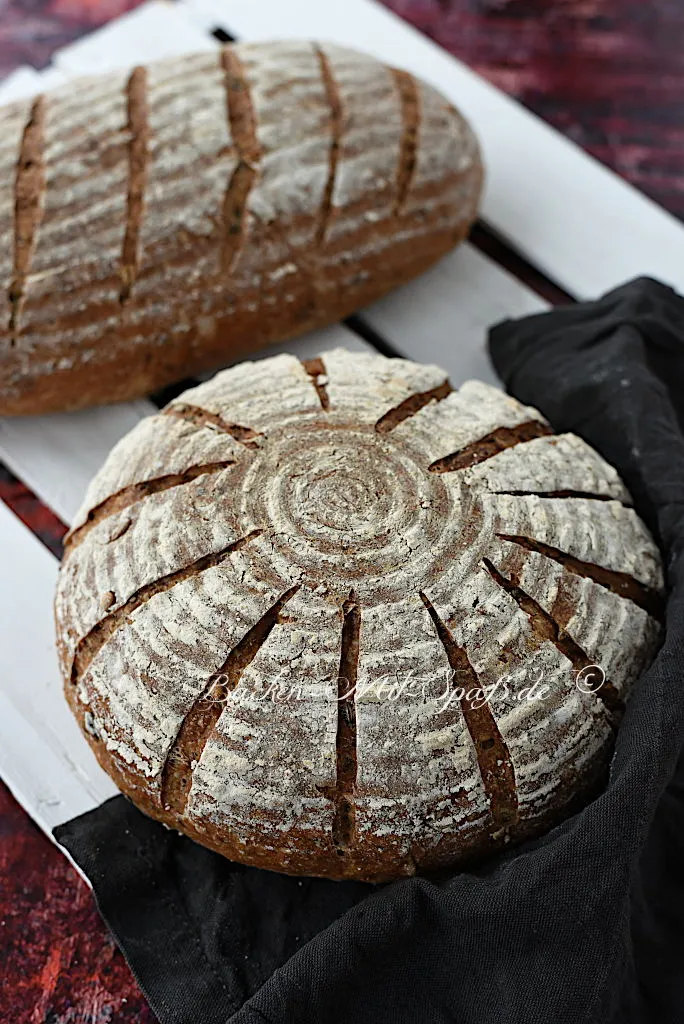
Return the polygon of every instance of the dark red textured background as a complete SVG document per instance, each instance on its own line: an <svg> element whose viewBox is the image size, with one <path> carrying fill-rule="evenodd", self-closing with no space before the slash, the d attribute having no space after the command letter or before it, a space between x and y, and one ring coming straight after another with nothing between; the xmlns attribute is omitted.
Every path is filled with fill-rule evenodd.
<svg viewBox="0 0 684 1024"><path fill-rule="evenodd" d="M684 219L684 4L681 0L385 0L385 4L558 128L678 216ZM88 889L60 853L40 833L0 783L0 1021L15 1024L147 1024L155 1019L97 914ZM23 63L41 67L50 62L51 52L137 4L135 0L0 0L0 77ZM58 553L64 527L0 466L0 496Z"/></svg>

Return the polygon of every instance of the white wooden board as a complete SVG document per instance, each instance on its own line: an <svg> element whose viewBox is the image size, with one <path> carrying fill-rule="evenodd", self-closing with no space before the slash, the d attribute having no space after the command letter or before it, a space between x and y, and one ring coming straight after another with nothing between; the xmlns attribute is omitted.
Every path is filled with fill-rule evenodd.
<svg viewBox="0 0 684 1024"><path fill-rule="evenodd" d="M117 791L114 785L99 767L63 699L55 650L52 604L58 562L16 517L0 502L0 537L2 541L2 586L0 590L0 648L2 652L0 698L0 775L19 801L48 834L54 826L94 807Z"/></svg>
<svg viewBox="0 0 684 1024"><path fill-rule="evenodd" d="M95 32L58 51L54 59L55 66L69 77L91 75L187 53L213 49L218 45L210 34L191 20L180 6L168 0L152 0Z"/></svg>
<svg viewBox="0 0 684 1024"><path fill-rule="evenodd" d="M436 363L447 370L455 387L472 377L494 384L501 384L490 363L485 344L489 327L503 319L519 317L545 311L549 305L534 293L467 243L447 256L422 276L363 311L362 318L404 355L418 361Z"/></svg>
<svg viewBox="0 0 684 1024"><path fill-rule="evenodd" d="M155 410L147 400L114 406L85 410L81 412L21 418L0 417L0 460L67 524L72 520L79 506L88 484L115 443L143 417Z"/></svg>

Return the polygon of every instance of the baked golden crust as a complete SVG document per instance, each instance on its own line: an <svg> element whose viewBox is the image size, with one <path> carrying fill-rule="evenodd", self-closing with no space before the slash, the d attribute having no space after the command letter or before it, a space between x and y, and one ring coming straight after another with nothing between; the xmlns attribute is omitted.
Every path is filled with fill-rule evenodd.
<svg viewBox="0 0 684 1024"><path fill-rule="evenodd" d="M616 473L578 437L554 434L537 412L476 381L453 391L440 368L336 350L303 364L289 355L241 365L186 393L124 437L94 481L67 542L56 602L59 647L67 697L101 764L142 810L233 859L281 871L377 881L474 861L504 844L537 833L562 816L602 776L629 689L659 643L658 605L662 582L658 553Z"/></svg>

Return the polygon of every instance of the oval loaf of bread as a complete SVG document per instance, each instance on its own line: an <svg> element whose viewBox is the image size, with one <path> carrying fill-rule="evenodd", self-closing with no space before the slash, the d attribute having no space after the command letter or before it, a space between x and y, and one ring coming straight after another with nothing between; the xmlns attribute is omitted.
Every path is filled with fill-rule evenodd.
<svg viewBox="0 0 684 1024"><path fill-rule="evenodd" d="M66 545L56 601L59 652L68 700L101 765L143 811L234 860L291 873L379 880L465 863L549 827L590 793L603 776L626 698L659 643L660 555L615 471L575 435L555 435L538 412L477 381L453 391L440 368L336 350L303 364L287 355L237 366L181 396L121 440L92 484Z"/></svg>
<svg viewBox="0 0 684 1024"><path fill-rule="evenodd" d="M337 321L418 274L464 238L476 214L483 171L475 137L464 119L441 95L409 74L339 46L292 41L238 45L73 83L46 95L0 108L0 415L74 408L138 396L268 343Z"/></svg>

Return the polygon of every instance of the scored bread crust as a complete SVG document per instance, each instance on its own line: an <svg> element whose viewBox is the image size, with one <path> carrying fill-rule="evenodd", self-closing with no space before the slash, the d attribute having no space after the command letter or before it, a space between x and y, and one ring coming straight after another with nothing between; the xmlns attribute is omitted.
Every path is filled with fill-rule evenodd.
<svg viewBox="0 0 684 1024"><path fill-rule="evenodd" d="M0 414L45 412L133 398L261 346L339 320L418 274L464 238L476 214L483 174L477 142L468 124L444 97L409 74L340 46L296 41L236 45L71 83L44 96L0 108Z"/></svg>
<svg viewBox="0 0 684 1024"><path fill-rule="evenodd" d="M56 597L58 644L67 698L102 766L143 811L235 860L279 871L375 881L471 862L508 842L538 833L566 814L601 780L626 698L659 643L662 578L658 552L615 471L575 435L555 435L538 412L477 381L453 390L440 368L336 349L304 364L289 354L237 366L182 395L119 442L93 482L69 536Z"/></svg>

